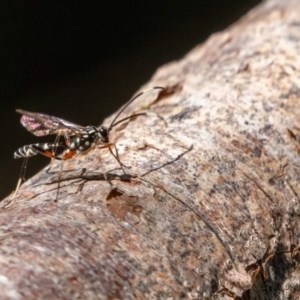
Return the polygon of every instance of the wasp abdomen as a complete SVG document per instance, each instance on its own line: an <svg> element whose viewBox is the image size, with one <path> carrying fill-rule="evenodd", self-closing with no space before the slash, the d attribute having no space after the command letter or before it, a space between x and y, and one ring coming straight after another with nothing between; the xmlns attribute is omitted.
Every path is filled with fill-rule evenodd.
<svg viewBox="0 0 300 300"><path fill-rule="evenodd" d="M63 146L62 143L38 143L34 144L26 145L20 148L16 151L14 153L14 157L15 159L22 158L30 157L41 153L41 151L50 151L56 148Z"/></svg>

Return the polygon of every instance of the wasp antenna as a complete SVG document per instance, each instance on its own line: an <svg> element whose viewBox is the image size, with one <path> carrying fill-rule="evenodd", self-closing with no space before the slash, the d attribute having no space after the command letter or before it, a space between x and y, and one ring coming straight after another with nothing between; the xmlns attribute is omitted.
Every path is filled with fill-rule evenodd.
<svg viewBox="0 0 300 300"><path fill-rule="evenodd" d="M144 115L153 116L157 117L163 121L166 126L167 126L167 123L165 119L161 116L160 115L153 112L140 112L124 118L114 123L112 127L114 127L123 122L130 119L135 118L135 117Z"/></svg>
<svg viewBox="0 0 300 300"><path fill-rule="evenodd" d="M115 123L117 119L121 114L129 105L143 94L154 89L158 89L165 90L165 88L164 87L156 86L151 88L150 88L143 91L132 97L119 111L113 120L108 128L108 131L110 131L115 125L120 123L120 121L119 121L116 123ZM125 120L124 118L123 121Z"/></svg>
<svg viewBox="0 0 300 300"><path fill-rule="evenodd" d="M142 113L137 113L130 116L124 118L120 120L119 120L113 124L110 128L114 127L123 122L130 119L134 118L138 116L145 115L147 115L147 112L140 112Z"/></svg>

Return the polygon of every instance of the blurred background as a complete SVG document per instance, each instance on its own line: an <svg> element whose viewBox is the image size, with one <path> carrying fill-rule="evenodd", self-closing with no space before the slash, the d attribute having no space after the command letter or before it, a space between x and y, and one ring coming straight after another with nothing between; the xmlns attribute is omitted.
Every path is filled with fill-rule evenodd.
<svg viewBox="0 0 300 300"><path fill-rule="evenodd" d="M23 145L46 141L32 135L19 124L20 116L15 112L16 108L45 113L63 118L81 125L100 125L103 119L115 111L135 93L144 83L148 81L158 67L169 62L179 59L198 44L204 41L213 33L224 29L261 2L257 0L194 0L152 1L148 0L114 1L58 1L25 0L21 1L1 1L0 8L1 25L0 30L1 42L0 53L0 81L1 85L0 134L1 141L0 156L0 174L1 178L0 199L6 196L15 188L23 160L13 160L13 152ZM47 158L39 156L28 160L27 179L50 162Z"/></svg>

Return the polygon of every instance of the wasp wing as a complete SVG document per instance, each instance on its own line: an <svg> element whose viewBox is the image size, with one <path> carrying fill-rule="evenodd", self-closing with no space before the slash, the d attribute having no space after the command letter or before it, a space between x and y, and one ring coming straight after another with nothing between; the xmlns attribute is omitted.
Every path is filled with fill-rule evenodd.
<svg viewBox="0 0 300 300"><path fill-rule="evenodd" d="M58 134L59 132L63 132L69 135L69 136L76 135L79 131L85 128L81 126L57 117L52 116L45 114L33 112L30 112L20 109L15 110L22 115L20 122L28 131L37 136L43 136L47 135Z"/></svg>

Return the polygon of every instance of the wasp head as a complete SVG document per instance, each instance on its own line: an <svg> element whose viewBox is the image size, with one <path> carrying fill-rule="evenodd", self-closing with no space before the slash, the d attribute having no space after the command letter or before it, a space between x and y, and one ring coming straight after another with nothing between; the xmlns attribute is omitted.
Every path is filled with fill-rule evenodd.
<svg viewBox="0 0 300 300"><path fill-rule="evenodd" d="M98 130L98 135L102 142L107 143L109 142L109 131L107 127L103 126L101 126Z"/></svg>

